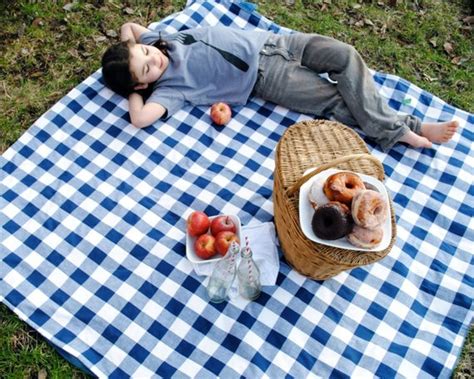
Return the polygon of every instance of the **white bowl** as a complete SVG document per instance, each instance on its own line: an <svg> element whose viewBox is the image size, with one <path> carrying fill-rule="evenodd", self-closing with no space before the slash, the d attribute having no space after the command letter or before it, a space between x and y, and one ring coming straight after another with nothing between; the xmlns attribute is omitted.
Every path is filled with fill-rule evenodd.
<svg viewBox="0 0 474 379"><path fill-rule="evenodd" d="M316 236L312 228L311 224L314 211L310 203L308 195L313 182L317 182L320 186L321 190L314 194L317 198L315 199L319 205L323 205L329 201L324 194L322 190L324 183L329 176L334 173L349 170L328 169L317 174L311 178L301 186L299 197L299 213L300 225L304 235L309 239L318 243L339 248L360 251L380 251L386 249L390 244L392 235L391 218L391 210L389 204L389 199L387 191L384 184L375 178L371 176L359 173L356 173L364 182L375 187L376 190L381 193L388 207L388 212L386 220L382 226L384 234L381 243L372 248L363 248L352 245L345 237L335 240L325 240ZM314 170L314 168L305 171L304 176Z"/></svg>
<svg viewBox="0 0 474 379"><path fill-rule="evenodd" d="M195 251L194 246L195 242L198 237L194 237L189 235L186 230L186 255L189 261L196 264L205 263L215 262L221 260L223 257L218 253L213 257L209 259L203 259L198 256ZM228 215L232 220L236 226L236 234L239 239L241 245L242 244L241 227L241 223L239 217L235 215ZM217 217L222 216L222 215L210 216L209 218L211 221ZM209 229L208 234L211 234Z"/></svg>

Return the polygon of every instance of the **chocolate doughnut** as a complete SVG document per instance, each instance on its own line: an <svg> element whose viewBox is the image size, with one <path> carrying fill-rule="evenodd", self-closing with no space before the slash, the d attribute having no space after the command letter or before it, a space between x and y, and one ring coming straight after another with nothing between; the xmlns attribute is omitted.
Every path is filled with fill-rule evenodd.
<svg viewBox="0 0 474 379"><path fill-rule="evenodd" d="M312 219L312 228L317 237L328 240L335 240L343 237L349 233L352 228L352 222L349 209L346 205L339 202L329 202L317 208Z"/></svg>
<svg viewBox="0 0 474 379"><path fill-rule="evenodd" d="M325 194L330 201L337 201L349 205L356 194L365 188L364 182L362 180L358 175L352 172L339 172L329 176L326 180L324 185L323 190Z"/></svg>

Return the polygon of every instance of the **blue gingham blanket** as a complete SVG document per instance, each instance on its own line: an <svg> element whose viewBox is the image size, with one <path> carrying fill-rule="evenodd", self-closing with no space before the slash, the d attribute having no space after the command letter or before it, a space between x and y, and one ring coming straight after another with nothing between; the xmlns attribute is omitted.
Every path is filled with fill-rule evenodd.
<svg viewBox="0 0 474 379"><path fill-rule="evenodd" d="M389 255L377 263L348 271L326 281L311 281L291 269L282 258L276 286L265 287L259 299L246 305L208 303L202 282L185 256L185 216L193 209L203 210L211 215L221 213L237 214L244 224L273 221L272 180L275 147L283 132L295 122L310 118L253 97L246 106L234 109L233 121L222 129L211 125L208 107L187 107L168 120L139 131L130 125L126 100L104 88L100 72L96 72L75 88L34 123L1 158L1 239L0 300L53 344L71 361L100 377L277 377L449 377L457 362L473 313L473 134L474 116L451 106L397 76L373 73L377 86L395 110L416 115L426 121L458 119L462 128L450 143L432 149L416 150L398 144L387 155L367 140L371 152L383 162L387 177L385 184L394 200L399 238ZM173 31L201 25L221 24L241 28L260 28L280 33L290 32L258 14L249 3L225 1L190 1L185 9L154 26Z"/></svg>

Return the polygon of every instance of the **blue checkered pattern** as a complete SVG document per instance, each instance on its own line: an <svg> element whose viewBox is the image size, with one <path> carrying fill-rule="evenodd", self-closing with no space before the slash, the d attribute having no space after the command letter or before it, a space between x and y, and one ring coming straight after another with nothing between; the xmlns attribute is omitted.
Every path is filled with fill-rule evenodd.
<svg viewBox="0 0 474 379"><path fill-rule="evenodd" d="M236 108L232 122L223 128L211 126L208 107L187 107L168 120L140 131L130 126L126 100L104 88L100 72L96 72L66 95L44 115L1 157L1 235L0 300L65 354L69 359L100 377L251 377L385 377L451 377L473 315L473 134L474 116L451 106L432 95L395 76L374 73L376 84L397 111L416 114L426 121L458 119L462 127L451 143L433 149L417 150L398 145L386 155L367 140L372 153L383 162L387 176L386 185L394 201L398 227L398 241L388 256L379 262L346 272L324 282L307 280L282 261L276 286L265 287L258 300L242 307L231 303L213 304L206 299L205 288L185 257L185 218L192 208L212 214L236 213L244 223L272 221L273 214L272 191L275 147L283 132L293 123L310 118L254 98L244 107ZM225 24L232 27L269 29L279 33L288 32L253 11L249 5L224 1L194 1L184 11L166 18L159 26L174 30L203 25Z"/></svg>

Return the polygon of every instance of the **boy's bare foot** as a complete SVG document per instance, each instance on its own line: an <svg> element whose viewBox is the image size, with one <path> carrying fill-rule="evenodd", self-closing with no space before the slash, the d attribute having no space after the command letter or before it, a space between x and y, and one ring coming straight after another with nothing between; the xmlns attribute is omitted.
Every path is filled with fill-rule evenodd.
<svg viewBox="0 0 474 379"><path fill-rule="evenodd" d="M427 138L419 135L415 133L412 131L408 131L407 133L402 136L399 140L399 142L403 142L408 144L413 147L418 148L430 148L432 145L431 141Z"/></svg>
<svg viewBox="0 0 474 379"><path fill-rule="evenodd" d="M421 136L426 137L430 141L436 143L443 143L448 141L452 138L456 131L459 125L458 121L453 120L451 121L436 123L422 123L421 128Z"/></svg>

